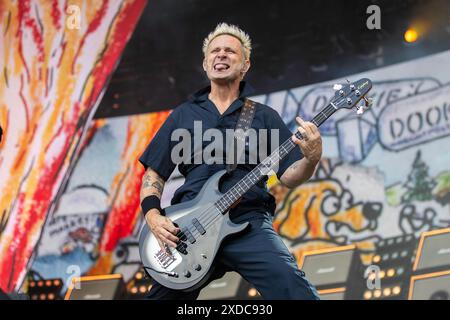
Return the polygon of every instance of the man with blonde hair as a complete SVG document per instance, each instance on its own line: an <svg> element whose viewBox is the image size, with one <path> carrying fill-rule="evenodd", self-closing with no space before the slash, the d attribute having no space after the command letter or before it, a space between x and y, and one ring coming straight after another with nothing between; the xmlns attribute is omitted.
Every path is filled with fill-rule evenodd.
<svg viewBox="0 0 450 320"><path fill-rule="evenodd" d="M142 182L141 192L142 210L151 232L155 235L161 247L168 246L176 247L179 240L176 235L180 230L169 218L165 217L159 203L165 182L177 165L180 172L185 178L185 182L175 193L171 201L172 205L193 199L211 175L226 168L225 163L215 163L188 161L175 163L171 155L175 144L170 138L175 129L184 128L193 133L195 121L201 121L203 131L215 127L223 132L227 129L234 129L247 98L251 93L250 86L242 80L250 67L251 43L250 36L237 26L221 23L203 41L203 68L210 82L209 86L197 92L186 102L174 109L155 136L139 160L146 169ZM196 299L202 288L212 281L221 277L228 271L235 271L255 287L264 299L318 299L317 291L307 280L303 271L299 270L294 258L273 228L272 222L276 204L273 196L267 191L267 176L246 192L238 204L229 211L230 219L235 223L250 222L250 227L248 231L224 241L216 257L213 275L201 288L188 292L173 290L154 282L148 297L152 299ZM313 173L322 153L322 144L320 134L315 125L298 118L299 130L305 139L299 140L289 130L277 112L270 107L255 102L255 110L251 124L251 129L260 130L268 130L271 136L276 131L281 143L290 138L299 146L280 161L276 174L281 183L288 188L293 188L308 180ZM227 191L258 164L239 163L222 182L221 192ZM267 150L272 150L273 137L268 137L267 141L258 141L258 148L264 143L268 143ZM248 156L257 147L246 145L244 154ZM187 155L188 160L193 159L196 151L193 147L191 154Z"/></svg>

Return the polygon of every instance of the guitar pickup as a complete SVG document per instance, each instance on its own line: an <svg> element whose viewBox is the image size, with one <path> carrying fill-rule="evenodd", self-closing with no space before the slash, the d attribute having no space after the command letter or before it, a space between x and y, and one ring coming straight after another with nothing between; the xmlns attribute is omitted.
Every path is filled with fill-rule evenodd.
<svg viewBox="0 0 450 320"><path fill-rule="evenodd" d="M197 219L194 219L192 220L193 224L198 231L199 231L201 235L203 235L207 232L206 231Z"/></svg>
<svg viewBox="0 0 450 320"><path fill-rule="evenodd" d="M187 228L182 231L184 237L187 238L188 241L192 244L196 242L196 240L190 231Z"/></svg>

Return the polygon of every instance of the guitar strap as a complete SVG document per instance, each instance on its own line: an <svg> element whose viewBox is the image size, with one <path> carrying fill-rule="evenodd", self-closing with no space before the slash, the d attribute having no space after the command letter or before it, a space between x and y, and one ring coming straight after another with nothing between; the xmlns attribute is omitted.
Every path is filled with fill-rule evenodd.
<svg viewBox="0 0 450 320"><path fill-rule="evenodd" d="M229 173L234 170L237 166L238 159L242 156L242 152L245 152L245 143L247 131L251 126L254 116L256 107L256 103L252 100L245 98L244 105L241 109L240 115L235 127L233 143L234 150L233 155L234 156L233 163L227 164L226 169L228 174ZM239 139L244 147L239 149L237 147Z"/></svg>

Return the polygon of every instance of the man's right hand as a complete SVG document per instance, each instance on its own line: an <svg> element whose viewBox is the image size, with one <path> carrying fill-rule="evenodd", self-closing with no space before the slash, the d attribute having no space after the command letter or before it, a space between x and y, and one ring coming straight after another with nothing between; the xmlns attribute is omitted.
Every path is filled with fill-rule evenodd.
<svg viewBox="0 0 450 320"><path fill-rule="evenodd" d="M176 235L180 232L180 228L176 227L170 219L166 217L161 215L158 209L151 209L146 213L145 218L148 225L151 231L155 236L162 250L166 250L165 244L175 248L179 239Z"/></svg>

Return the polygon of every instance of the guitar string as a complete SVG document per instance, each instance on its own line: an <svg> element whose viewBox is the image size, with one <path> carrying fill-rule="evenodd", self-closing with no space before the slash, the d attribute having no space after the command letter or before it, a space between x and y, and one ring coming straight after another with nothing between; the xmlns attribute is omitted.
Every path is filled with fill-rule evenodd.
<svg viewBox="0 0 450 320"><path fill-rule="evenodd" d="M227 206L231 206L228 204L223 208L218 207L216 204L218 202L222 199L226 197L233 197L228 194L232 191L236 185L240 185L247 177L253 174L254 175L256 171L257 166L250 172L245 176L231 188L223 194L221 198L205 209L202 213L197 219L204 228L205 230L209 226L214 222L216 217L220 217L226 210ZM190 228L188 229L193 236L198 236L201 234L194 225L194 228ZM290 150L285 150L286 145L284 145L285 143L289 143L292 139L287 139L283 144L279 149L283 149L286 154L290 152ZM272 158L274 154L277 154L276 150L268 157L261 162L265 162L268 158ZM217 213L211 213L208 211L212 208L217 209ZM263 177L261 176L256 182L260 180ZM182 234L181 230L177 235ZM206 218L206 220L202 220Z"/></svg>
<svg viewBox="0 0 450 320"><path fill-rule="evenodd" d="M285 154L275 160L277 163L283 159L295 146L295 144L290 137L279 147L280 151L276 150L259 164L264 163L269 158L273 164L272 156L276 155L278 155L284 152ZM335 112L335 108L329 105L323 109L312 121L318 126ZM243 178L225 193L221 198L221 199L229 197L231 201L233 196L233 189L237 186L241 185L246 178L251 175L255 175L256 169L258 166L250 172ZM227 207L231 206L237 199L230 204L226 204L224 208L217 208L220 210L225 211ZM262 177L262 176L250 185L250 188L259 181ZM329 112L332 111L328 116L322 113L325 112ZM205 217L209 214L207 213L201 217ZM205 224L208 225L208 221L205 221ZM229 194L231 190L231 196ZM248 187L246 183L244 184ZM198 220L200 220L200 216Z"/></svg>
<svg viewBox="0 0 450 320"><path fill-rule="evenodd" d="M216 203L228 196L229 197L233 197L229 195L229 194L236 185L239 185L249 176L256 173L258 166L246 175L234 186L226 192L215 202L204 210L202 212L197 219L202 226L205 231L212 224L216 221L218 217L223 216L223 212L225 212L227 208L233 204L228 204L223 208L217 207ZM278 149L283 149L286 154L282 157L276 161L280 161L284 156L290 152L295 145L293 141L289 137ZM201 235L201 233L196 227L190 228L188 224L187 228L193 237L195 238ZM275 150L270 156L263 160L260 164L272 157L280 153ZM176 236L178 237L183 234L184 229L180 228L180 232ZM216 208L216 213L212 213L209 211L213 208ZM291 147L291 143L293 145L290 150L286 150L285 147ZM259 181L263 177L261 176L255 183ZM250 188L255 184L253 183Z"/></svg>
<svg viewBox="0 0 450 320"><path fill-rule="evenodd" d="M218 208L214 202L213 204L205 209L197 219L202 226L205 231L212 224L226 211L226 207L231 205L225 205L225 209ZM319 125L334 113L335 109L330 103L329 105L316 115L312 121L316 122L317 126L317 121L321 123ZM285 156L295 147L295 144L290 137L278 148L282 150L287 153L277 160L277 162L281 160ZM225 193L223 195L217 202L224 198L228 196L233 197L228 194L235 186L240 184L246 178L252 174L254 174L255 169L250 172L243 178ZM201 235L201 233L195 226L192 228L187 227L193 237L197 237ZM269 158L271 158L273 154L280 154L280 152L276 152L277 150L264 160L263 159L262 163ZM212 213L208 211L214 207L217 209L217 213ZM261 177L251 184L250 188L259 181L263 177ZM332 113L327 116L323 112L327 112L332 111ZM182 235L182 230L180 227L180 231L176 236ZM284 149L287 147L289 150ZM206 216L206 220L202 221L205 218ZM248 185L244 183L246 186Z"/></svg>
<svg viewBox="0 0 450 320"><path fill-rule="evenodd" d="M218 220L216 219L222 215L221 211L217 211L220 213L213 215L215 214L211 214L210 216L211 218L206 221L205 220L205 224L204 229L206 230L207 226L208 227L216 221ZM262 178L261 176L260 179ZM249 174L251 174L250 172ZM225 208L224 210L226 210Z"/></svg>
<svg viewBox="0 0 450 320"><path fill-rule="evenodd" d="M197 219L206 231L207 226L208 227L218 219L215 219L224 213L228 205L229 208L229 204L225 205L225 208L218 208L214 202L213 204L204 210L201 215ZM329 105L316 115L312 121L320 123L319 125L334 113L335 109L330 103ZM290 137L278 148L287 153L282 156L282 157L276 160L277 162L284 158L295 146L295 144ZM225 193L223 195L217 202L227 197L230 197L230 201L234 195L229 195L229 192L233 190L235 186L240 185L243 180L254 173L255 169L250 172L243 178ZM195 237L201 235L201 234L195 226L192 228L187 227L191 234ZM209 210L214 207L219 211L215 214L209 212ZM268 159L268 158L272 158L273 154L279 154L282 152L276 152L277 150L275 152L261 162L262 163ZM252 182L250 188L259 181L262 177L255 181L257 182ZM332 111L328 116L323 113L325 112L329 112ZM206 221L199 221L205 218L206 216ZM181 230L177 235L183 234ZM284 148L290 148L288 150ZM246 186L248 184L244 183Z"/></svg>

